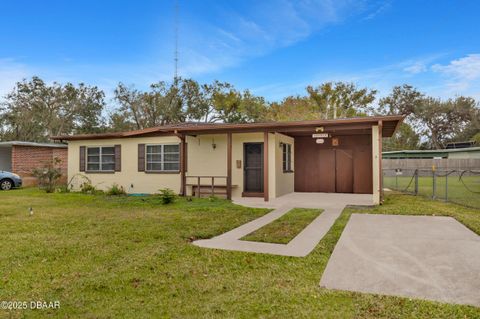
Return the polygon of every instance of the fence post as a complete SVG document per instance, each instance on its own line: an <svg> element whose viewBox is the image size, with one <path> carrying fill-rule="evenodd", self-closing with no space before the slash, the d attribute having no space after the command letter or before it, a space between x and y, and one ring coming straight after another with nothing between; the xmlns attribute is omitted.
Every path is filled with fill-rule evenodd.
<svg viewBox="0 0 480 319"><path fill-rule="evenodd" d="M396 179L395 183L395 187L398 192L398 172L396 169L395 174L395 181Z"/></svg>
<svg viewBox="0 0 480 319"><path fill-rule="evenodd" d="M432 191L432 199L435 199L436 197L436 176L435 169L433 169L432 171L432 175L433 181L432 179L433 184Z"/></svg>
<svg viewBox="0 0 480 319"><path fill-rule="evenodd" d="M447 203L448 199L448 178L449 174L447 173L446 172L445 188L445 200Z"/></svg>
<svg viewBox="0 0 480 319"><path fill-rule="evenodd" d="M418 169L416 169L414 173L415 185L415 195L418 195Z"/></svg>

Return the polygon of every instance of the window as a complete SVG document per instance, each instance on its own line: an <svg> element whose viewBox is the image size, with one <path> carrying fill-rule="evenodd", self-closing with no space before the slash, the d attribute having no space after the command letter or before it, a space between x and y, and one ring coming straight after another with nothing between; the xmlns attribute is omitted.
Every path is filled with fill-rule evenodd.
<svg viewBox="0 0 480 319"><path fill-rule="evenodd" d="M286 172L292 172L291 161L291 144L284 144L286 143L282 144L283 152L283 171Z"/></svg>
<svg viewBox="0 0 480 319"><path fill-rule="evenodd" d="M115 147L111 146L106 147L87 147L87 171L115 171Z"/></svg>
<svg viewBox="0 0 480 319"><path fill-rule="evenodd" d="M179 144L163 144L161 145L146 145L146 171L179 171L180 167L180 159Z"/></svg>

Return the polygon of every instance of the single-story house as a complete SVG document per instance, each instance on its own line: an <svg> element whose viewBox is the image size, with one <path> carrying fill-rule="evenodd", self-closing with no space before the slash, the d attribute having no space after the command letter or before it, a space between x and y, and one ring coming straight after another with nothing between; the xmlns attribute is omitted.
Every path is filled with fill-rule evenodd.
<svg viewBox="0 0 480 319"><path fill-rule="evenodd" d="M20 141L7 141L3 142L0 142L0 170L12 172L21 176L22 177L24 186L36 185L36 178L32 176L32 171L37 168L43 167L47 164L54 163L54 159L58 157L59 161L58 166L62 172L64 181L66 181L67 169L67 160L68 152L66 144L54 143L40 143Z"/></svg>
<svg viewBox="0 0 480 319"><path fill-rule="evenodd" d="M381 202L381 161L382 137L391 137L403 119L403 116L377 116L328 120L235 124L186 123L162 126L127 132L65 136L54 136L55 140L68 142L68 179L74 181L76 177L86 176L94 186L104 189L116 184L120 185L129 193L154 193L163 188L169 188L183 195L223 194L228 198L255 196L262 197L267 201L291 192L320 192L372 194L373 203Z"/></svg>

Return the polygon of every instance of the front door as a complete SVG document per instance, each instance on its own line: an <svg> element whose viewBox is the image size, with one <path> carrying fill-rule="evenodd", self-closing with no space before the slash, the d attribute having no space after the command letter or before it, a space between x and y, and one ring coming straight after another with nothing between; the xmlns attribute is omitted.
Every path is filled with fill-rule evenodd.
<svg viewBox="0 0 480 319"><path fill-rule="evenodd" d="M263 180L263 143L245 143L244 146L244 196L263 196L263 187L264 189Z"/></svg>

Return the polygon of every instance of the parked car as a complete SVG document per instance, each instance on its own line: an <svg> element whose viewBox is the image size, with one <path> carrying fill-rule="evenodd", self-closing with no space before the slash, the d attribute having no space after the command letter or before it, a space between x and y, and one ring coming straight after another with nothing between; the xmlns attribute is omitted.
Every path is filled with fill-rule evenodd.
<svg viewBox="0 0 480 319"><path fill-rule="evenodd" d="M20 176L16 174L9 172L4 171L0 171L0 190L9 190L13 188L18 188L22 186L22 180Z"/></svg>

